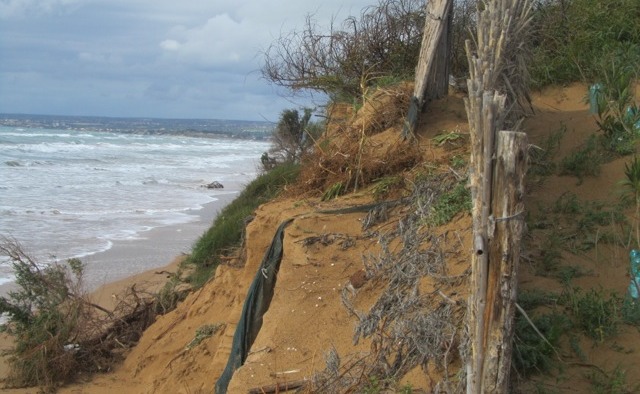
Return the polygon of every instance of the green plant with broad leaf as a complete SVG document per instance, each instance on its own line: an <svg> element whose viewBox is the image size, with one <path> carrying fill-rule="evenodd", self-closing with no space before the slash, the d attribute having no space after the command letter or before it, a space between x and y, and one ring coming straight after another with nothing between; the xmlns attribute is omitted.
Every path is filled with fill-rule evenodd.
<svg viewBox="0 0 640 394"><path fill-rule="evenodd" d="M630 163L625 163L625 179L621 182L627 192L626 197L631 198L635 204L635 213L634 218L636 234L636 246L640 248L640 161L636 155Z"/></svg>
<svg viewBox="0 0 640 394"><path fill-rule="evenodd" d="M604 144L607 149L618 154L625 155L635 152L635 142L639 136L640 116L640 110L635 102L633 81L637 76L636 70L629 54L624 52L620 52L614 57L601 62L600 71L600 82L592 87L592 100L596 103L597 124L605 136Z"/></svg>

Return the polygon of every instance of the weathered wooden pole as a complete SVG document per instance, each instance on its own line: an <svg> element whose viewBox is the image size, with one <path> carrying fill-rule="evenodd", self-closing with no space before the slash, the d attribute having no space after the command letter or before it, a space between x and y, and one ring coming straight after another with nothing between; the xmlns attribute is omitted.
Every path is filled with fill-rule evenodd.
<svg viewBox="0 0 640 394"><path fill-rule="evenodd" d="M495 133L496 119L504 105L504 96L485 92L468 97L466 104L470 119L475 127L470 127L472 148L470 178L473 202L473 221L474 249L472 254L469 305L469 324L471 348L471 358L467 365L467 393L507 393L511 358L511 344L513 333L513 321L517 291L517 273L524 216L524 178L526 171L527 136L523 133L506 131Z"/></svg>
<svg viewBox="0 0 640 394"><path fill-rule="evenodd" d="M467 394L504 393L508 392L515 301L517 286L517 271L523 215L523 182L527 142L524 133L500 132L506 113L505 109L506 95L498 93L503 82L508 85L504 56L508 45L520 42L519 34L528 23L527 15L530 5L527 0L487 0L479 3L477 29L474 48L468 40L466 46L469 63L468 97L465 101L469 124L471 145L470 180L473 203L473 229L474 243L471 261L470 293L468 304L468 324L470 356L467 362Z"/></svg>
<svg viewBox="0 0 640 394"><path fill-rule="evenodd" d="M467 364L467 393L482 393L482 373L485 355L485 311L487 303L487 295L489 268L489 253L490 229L488 225L491 213L491 206L493 175L494 137L500 115L504 108L505 96L495 93L479 90L470 78L469 83L469 97L464 101L469 119L471 148L470 173L470 184L473 203L472 207L474 244L471 262L470 292L468 305L469 311L468 325L469 329L471 352L471 358Z"/></svg>
<svg viewBox="0 0 640 394"><path fill-rule="evenodd" d="M453 0L429 0L426 6L426 17L418 63L416 70L414 90L401 136L406 138L414 134L417 123L419 113L424 105L425 98L437 98L445 96L448 90L449 57L450 49L450 28Z"/></svg>
<svg viewBox="0 0 640 394"><path fill-rule="evenodd" d="M512 339L514 331L514 316L517 291L517 277L521 241L524 224L524 196L525 192L524 179L526 171L527 137L524 132L501 131L497 134L495 151L496 155L493 167L492 192L487 234L489 242L485 308L484 313L484 352L482 372L482 393L508 393L511 364Z"/></svg>

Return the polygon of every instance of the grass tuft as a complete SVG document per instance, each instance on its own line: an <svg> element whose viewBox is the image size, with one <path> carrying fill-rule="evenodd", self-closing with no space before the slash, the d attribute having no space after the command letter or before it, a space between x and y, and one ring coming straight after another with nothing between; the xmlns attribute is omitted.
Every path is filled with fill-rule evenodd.
<svg viewBox="0 0 640 394"><path fill-rule="evenodd" d="M622 300L613 292L607 297L602 290L592 289L584 294L580 288L569 289L565 295L566 299L565 303L571 311L576 323L588 336L597 341L601 342L617 333L620 320L620 307Z"/></svg>
<svg viewBox="0 0 640 394"><path fill-rule="evenodd" d="M561 161L560 170L560 175L571 175L578 178L578 184L581 184L586 176L595 176L599 175L602 164L604 160L601 147L596 136L592 135L581 148L576 150Z"/></svg>

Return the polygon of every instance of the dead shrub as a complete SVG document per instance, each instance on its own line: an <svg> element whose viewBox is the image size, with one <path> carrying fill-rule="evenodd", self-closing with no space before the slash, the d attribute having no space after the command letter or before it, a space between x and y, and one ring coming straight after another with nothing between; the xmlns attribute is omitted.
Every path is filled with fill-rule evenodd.
<svg viewBox="0 0 640 394"><path fill-rule="evenodd" d="M313 377L312 392L364 392L374 380L379 390L391 388L408 372L418 366L426 370L430 364L439 372L441 378L434 392L462 392L465 384L464 372L457 367L455 361L465 358L467 353L467 339L463 325L466 306L459 288L468 275L451 276L445 262L446 234L438 235L429 227L424 225L431 205L444 193L443 177L432 177L417 180L409 214L400 220L396 229L380 237L381 254L364 258L367 282L384 289L368 312L356 310L353 301L359 292L345 287L342 293L342 303L357 319L354 335L354 343L368 337L371 345L370 353L345 356L346 362L342 362L335 350L328 353L326 369ZM425 282L431 283L427 288L423 286Z"/></svg>

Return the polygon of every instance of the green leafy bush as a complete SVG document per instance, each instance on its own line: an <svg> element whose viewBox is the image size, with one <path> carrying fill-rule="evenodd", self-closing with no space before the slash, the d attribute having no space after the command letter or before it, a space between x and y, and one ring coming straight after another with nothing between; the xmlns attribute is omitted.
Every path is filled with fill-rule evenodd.
<svg viewBox="0 0 640 394"><path fill-rule="evenodd" d="M530 68L532 80L537 87L557 83L564 83L579 80L590 81L599 80L601 66L617 57L621 52L629 54L630 65L637 65L640 60L640 2L633 0L539 0L534 3L532 26L535 35L532 37L533 61Z"/></svg>
<svg viewBox="0 0 640 394"><path fill-rule="evenodd" d="M590 99L593 109L597 114L597 122L604 135L604 146L610 151L622 155L633 153L635 149L635 142L638 138L640 121L640 112L635 101L632 83L637 74L635 67L640 64L632 60L632 56L626 53L620 53L614 59L604 64L598 69L599 73L597 83L590 88Z"/></svg>
<svg viewBox="0 0 640 394"><path fill-rule="evenodd" d="M18 387L38 385L51 388L58 383L67 381L80 366L74 351L68 348L77 338L82 317L87 312L86 303L77 293L81 283L83 267L79 259L69 259L66 265L55 262L48 265L40 265L24 252L14 240L2 239L0 246L0 254L9 258L12 263L16 278L16 290L10 291L8 296L0 297L0 312L9 315L8 329L15 339L15 345L10 358L11 373L9 379L10 384Z"/></svg>
<svg viewBox="0 0 640 394"><path fill-rule="evenodd" d="M275 162L298 162L322 132L324 128L322 124L311 121L312 113L312 109L304 107L302 116L297 109L287 109L282 111L278 122L272 134L272 147L270 151L274 156L275 161L270 161L267 152L263 157L262 161L265 169L270 171L274 166Z"/></svg>

